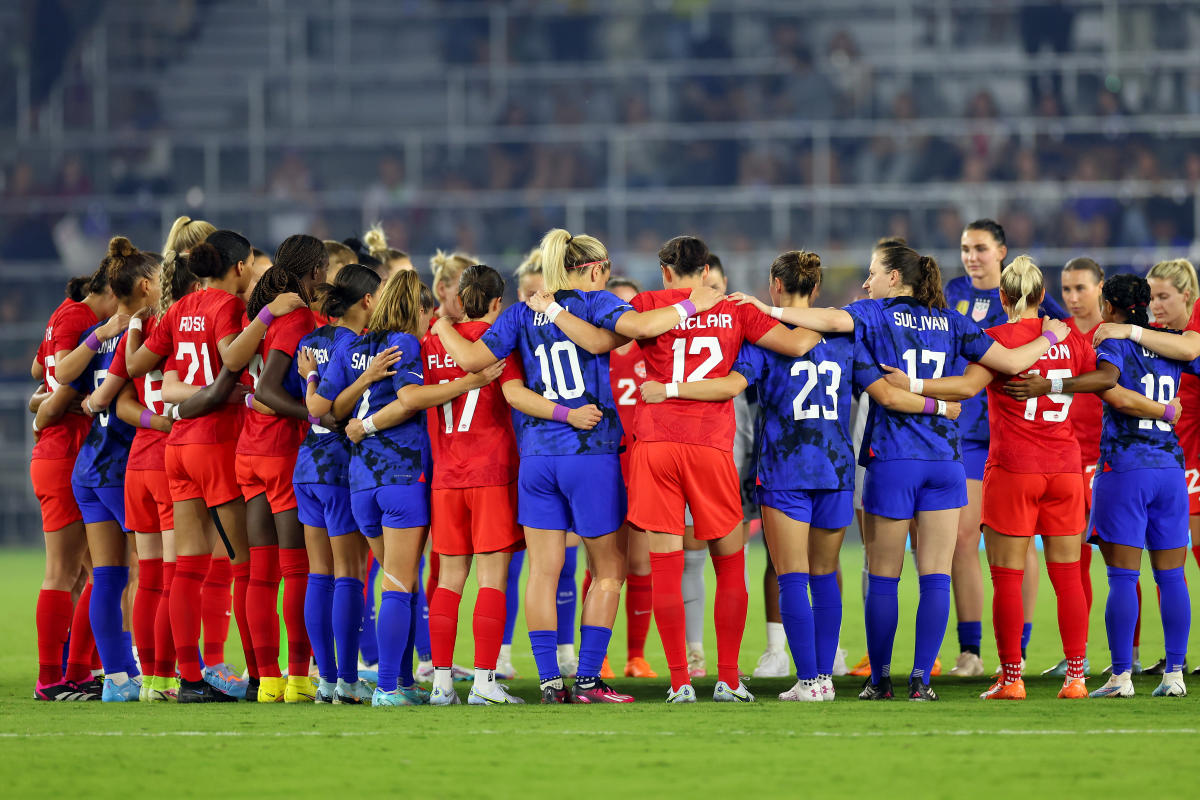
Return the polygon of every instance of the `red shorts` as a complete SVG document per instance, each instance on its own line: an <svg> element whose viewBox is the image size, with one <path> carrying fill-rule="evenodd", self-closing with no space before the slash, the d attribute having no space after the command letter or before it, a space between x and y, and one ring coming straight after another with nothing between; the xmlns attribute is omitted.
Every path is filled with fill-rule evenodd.
<svg viewBox="0 0 1200 800"><path fill-rule="evenodd" d="M706 446L672 442L638 441L631 454L629 480L630 492L628 518L631 525L644 530L682 535L685 531L685 508L690 508L696 537L700 540L720 539L741 526L743 514L738 473L730 452Z"/></svg>
<svg viewBox="0 0 1200 800"><path fill-rule="evenodd" d="M525 548L523 532L517 522L517 483L505 485L467 488L434 489L431 493L431 536L433 552L443 555L468 555L498 552L515 552Z"/></svg>
<svg viewBox="0 0 1200 800"><path fill-rule="evenodd" d="M127 470L125 477L124 497L125 501L126 527L131 531L141 533L152 533L173 530L174 525L172 496L166 473L161 470Z"/></svg>
<svg viewBox="0 0 1200 800"><path fill-rule="evenodd" d="M71 479L75 458L66 459L48 459L36 458L31 460L30 471L33 488L40 505L43 522L43 531L52 532L60 530L73 523L82 521L82 516L77 504L71 483Z"/></svg>
<svg viewBox="0 0 1200 800"><path fill-rule="evenodd" d="M1187 459L1185 456L1185 473L1187 482L1187 486L1189 505L1189 515L1192 516L1200 515L1200 459Z"/></svg>
<svg viewBox="0 0 1200 800"><path fill-rule="evenodd" d="M244 497L248 501L265 492L272 513L277 513L298 508L293 486L293 478L298 451L288 456L272 456L236 454L236 477Z"/></svg>
<svg viewBox="0 0 1200 800"><path fill-rule="evenodd" d="M165 469L173 502L201 499L210 508L218 507L240 497L241 493L236 479L234 451L237 442L230 441L216 444L167 444L165 450Z"/></svg>
<svg viewBox="0 0 1200 800"><path fill-rule="evenodd" d="M1083 484L1078 473L1016 473L988 464L985 469L982 488L981 523L1003 534L1013 536L1066 536L1080 534L1085 527Z"/></svg>

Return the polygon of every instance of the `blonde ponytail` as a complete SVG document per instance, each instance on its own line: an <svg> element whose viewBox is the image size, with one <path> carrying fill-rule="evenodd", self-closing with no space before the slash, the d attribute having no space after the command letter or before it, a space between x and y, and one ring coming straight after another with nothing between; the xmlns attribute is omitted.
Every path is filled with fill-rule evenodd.
<svg viewBox="0 0 1200 800"><path fill-rule="evenodd" d="M564 229L552 229L543 237L540 247L540 260L546 290L552 292L571 288L568 275L568 271L603 263L606 269L610 267L608 252L601 241L585 234L574 236Z"/></svg>
<svg viewBox="0 0 1200 800"><path fill-rule="evenodd" d="M1189 260L1180 258L1159 262L1152 267L1147 274L1147 279L1159 279L1168 281L1182 294L1186 296L1189 309L1200 297L1200 289L1198 285L1197 272Z"/></svg>
<svg viewBox="0 0 1200 800"><path fill-rule="evenodd" d="M1042 273L1030 256L1023 254L1014 259L1001 273L1000 288L1010 303L1009 316L1010 320L1020 319L1029 308L1038 304L1044 291L1044 279Z"/></svg>

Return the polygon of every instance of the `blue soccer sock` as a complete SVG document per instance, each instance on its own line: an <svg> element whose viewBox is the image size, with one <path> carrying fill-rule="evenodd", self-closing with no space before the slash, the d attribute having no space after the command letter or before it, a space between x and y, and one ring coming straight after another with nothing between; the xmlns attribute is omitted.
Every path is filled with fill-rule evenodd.
<svg viewBox="0 0 1200 800"><path fill-rule="evenodd" d="M530 630L529 637L533 654L540 681L544 682L561 677L557 659L557 632L553 630Z"/></svg>
<svg viewBox="0 0 1200 800"><path fill-rule="evenodd" d="M935 573L919 576L920 597L916 617L916 629L914 651L914 666L910 677L928 683L931 672L941 647L949 617L951 575Z"/></svg>
<svg viewBox="0 0 1200 800"><path fill-rule="evenodd" d="M129 658L126 671L128 675L135 676L141 674L137 660L134 656L133 651L133 642L132 631L124 630L122 633L122 653L128 653Z"/></svg>
<svg viewBox="0 0 1200 800"><path fill-rule="evenodd" d="M821 675L831 675L838 645L842 620L842 599L835 572L824 575L810 575L809 584L811 591L817 673Z"/></svg>
<svg viewBox="0 0 1200 800"><path fill-rule="evenodd" d="M429 627L429 608L424 583L425 557L421 556L417 579L416 606L415 649L419 660L423 662L432 662L432 655L431 639Z"/></svg>
<svg viewBox="0 0 1200 800"><path fill-rule="evenodd" d="M559 576L556 599L557 609L557 645L574 644L575 640L574 636L577 600L576 573L578 546L565 548L563 567Z"/></svg>
<svg viewBox="0 0 1200 800"><path fill-rule="evenodd" d="M1160 610L1163 624L1166 661L1165 672L1174 672L1184 669L1191 618L1190 599L1183 566L1174 569L1154 570L1154 576L1160 592Z"/></svg>
<svg viewBox="0 0 1200 800"><path fill-rule="evenodd" d="M414 664L413 660L415 649L415 643L420 620L420 610L418 606L418 592L409 592L410 602L409 611L410 615L409 628L403 656L399 666L398 680L401 687L411 687L416 683L413 669Z"/></svg>
<svg viewBox="0 0 1200 800"><path fill-rule="evenodd" d="M959 621L956 627L960 653L967 652L980 656L982 637L982 621Z"/></svg>
<svg viewBox="0 0 1200 800"><path fill-rule="evenodd" d="M817 666L814 613L809 601L809 573L794 572L776 575L779 591L778 600L783 627L796 669L797 677L802 680L815 680L818 671Z"/></svg>
<svg viewBox="0 0 1200 800"><path fill-rule="evenodd" d="M363 614L364 598L364 589L363 582L353 577L339 577L334 582L331 610L331 621L336 650L336 661L339 678L353 684L358 680L357 662L360 643L360 626Z"/></svg>
<svg viewBox="0 0 1200 800"><path fill-rule="evenodd" d="M412 593L393 590L385 590L382 594L378 618L379 662L378 688L382 691L389 692L396 690L404 656L407 652L410 663L409 670L411 674L411 652L406 646L411 640L412 616Z"/></svg>
<svg viewBox="0 0 1200 800"><path fill-rule="evenodd" d="M1105 623L1110 648L1113 675L1131 671L1134 630L1138 614L1137 584L1140 570L1132 570L1109 566L1107 570L1109 590L1105 611Z"/></svg>
<svg viewBox="0 0 1200 800"><path fill-rule="evenodd" d="M332 607L334 587L334 580L332 575L309 572L307 580L304 605L304 620L313 655L321 678L330 682L336 682L337 674L332 617Z"/></svg>
<svg viewBox="0 0 1200 800"><path fill-rule="evenodd" d="M520 577L525 558L525 551L521 550L513 554L510 563L507 576L505 595L506 601L506 619L502 644L511 646L513 639L514 629L520 606Z"/></svg>
<svg viewBox="0 0 1200 800"><path fill-rule="evenodd" d="M129 641L123 634L122 627L121 598L128 582L129 567L105 566L93 568L93 584L89 614L94 640L106 674L128 673L131 677L138 675L133 659Z"/></svg>
<svg viewBox="0 0 1200 800"><path fill-rule="evenodd" d="M604 659L606 655L612 633L611 628L589 625L580 625L580 643L577 673L577 681L587 684L594 679L598 679Z"/></svg>
<svg viewBox="0 0 1200 800"><path fill-rule="evenodd" d="M1031 638L1033 623L1031 622L1025 622L1022 627L1021 646L1021 652L1022 658L1025 658L1027 648Z"/></svg>
<svg viewBox="0 0 1200 800"><path fill-rule="evenodd" d="M365 590L363 611L360 629L360 648L363 661L368 664L376 664L379 660L375 596L376 579L380 570L380 563L372 557L370 564Z"/></svg>
<svg viewBox="0 0 1200 800"><path fill-rule="evenodd" d="M898 590L899 578L890 578L869 574L868 579L868 591L865 603L865 620L868 652L871 670L871 683L878 684L882 678L890 676L890 666L895 634L898 622Z"/></svg>

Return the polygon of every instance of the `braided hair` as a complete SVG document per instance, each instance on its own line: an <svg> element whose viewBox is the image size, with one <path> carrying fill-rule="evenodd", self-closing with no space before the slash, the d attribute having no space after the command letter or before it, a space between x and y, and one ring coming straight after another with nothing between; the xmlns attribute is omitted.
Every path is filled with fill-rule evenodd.
<svg viewBox="0 0 1200 800"><path fill-rule="evenodd" d="M1149 325L1148 308L1151 298L1151 292L1147 281L1143 278L1129 274L1117 274L1105 280L1102 290L1102 298L1126 316L1126 322L1130 324L1145 327Z"/></svg>
<svg viewBox="0 0 1200 800"><path fill-rule="evenodd" d="M298 234L289 237L280 244L275 254L273 265L260 277L247 303L247 315L252 319L267 305L279 295L288 292L296 292L308 304L313 300L308 286L317 272L324 269L328 262L325 246L321 240L307 234Z"/></svg>

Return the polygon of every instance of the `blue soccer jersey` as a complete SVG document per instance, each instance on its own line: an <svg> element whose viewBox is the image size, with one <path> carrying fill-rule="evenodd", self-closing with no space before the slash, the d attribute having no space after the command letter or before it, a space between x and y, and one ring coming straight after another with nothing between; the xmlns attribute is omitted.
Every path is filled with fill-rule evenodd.
<svg viewBox="0 0 1200 800"><path fill-rule="evenodd" d="M1099 471L1109 469L1119 471L1154 468L1184 468L1183 454L1172 426L1164 421L1137 418L1114 410L1106 402L1104 406L1100 447L1101 453ZM1157 402L1168 403L1177 395L1181 373L1197 374L1198 362L1181 362L1161 356L1130 340L1108 339L1096 348L1096 363L1108 362L1120 370L1118 385L1139 393Z"/></svg>
<svg viewBox="0 0 1200 800"><path fill-rule="evenodd" d="M946 309L930 309L909 296L879 299L867 299L854 302L844 309L855 319L856 331L875 363L901 368L911 377L926 379L962 374L969 362L978 362L994 342L979 327L962 315ZM941 416L917 414L897 414L872 403L859 461L864 465L875 459L961 460L958 423Z"/></svg>
<svg viewBox="0 0 1200 800"><path fill-rule="evenodd" d="M960 276L945 284L945 295L948 306L966 317L982 329L994 327L1007 321L1008 317L1001 304L998 288L988 289L976 289L968 276ZM971 441L986 443L990 437L986 393L985 389L977 395L962 401L962 410L957 422L961 439ZM1051 298L1047 295L1040 307L1041 315L1059 319L1067 319L1070 315Z"/></svg>
<svg viewBox="0 0 1200 800"><path fill-rule="evenodd" d="M827 335L803 358L793 359L748 343L742 346L732 370L744 376L750 386L757 387L761 410L756 422L758 478L765 490L847 490L854 486L854 450L849 428L852 396L884 375L854 335Z"/></svg>
<svg viewBox="0 0 1200 800"><path fill-rule="evenodd" d="M362 419L375 414L397 398L397 391L405 385L423 385L420 342L410 334L380 331L353 338L341 337L332 350L329 362L317 391L324 398L334 400L364 372L373 357L390 346L398 346L400 360L393 365L394 377L375 382L365 391L352 416ZM428 463L430 447L424 414L414 414L397 426L382 430L351 447L349 474L351 491L356 491L394 484L411 484L420 480Z"/></svg>
<svg viewBox="0 0 1200 800"><path fill-rule="evenodd" d="M593 403L603 414L601 421L590 431L579 430L567 424L514 413L515 430L521 455L564 455L617 453L621 442L622 429L611 389L608 354L594 355L579 347L543 314L534 312L523 303L507 308L481 339L497 358L504 358L515 350L520 353L528 388L561 405L573 409ZM633 308L610 292L562 290L555 294L556 301L573 314L596 326L613 330L618 319Z"/></svg>
<svg viewBox="0 0 1200 800"><path fill-rule="evenodd" d="M72 484L93 488L122 486L130 449L135 433L135 428L119 419L113 403L107 410L95 415L89 432L76 459L72 475ZM123 337L117 336L103 342L83 372L71 385L80 394L90 394L100 387L108 373L117 349L124 341ZM97 323L82 333L79 341L83 342L101 323Z"/></svg>
<svg viewBox="0 0 1200 800"><path fill-rule="evenodd" d="M299 450L293 480L297 484L318 484L348 487L349 481L350 441L342 434L330 431L318 425L312 425ZM300 346L309 349L315 357L318 376L323 379L328 371L331 356L337 344L355 340L356 336L350 329L335 325L324 325L301 339Z"/></svg>

